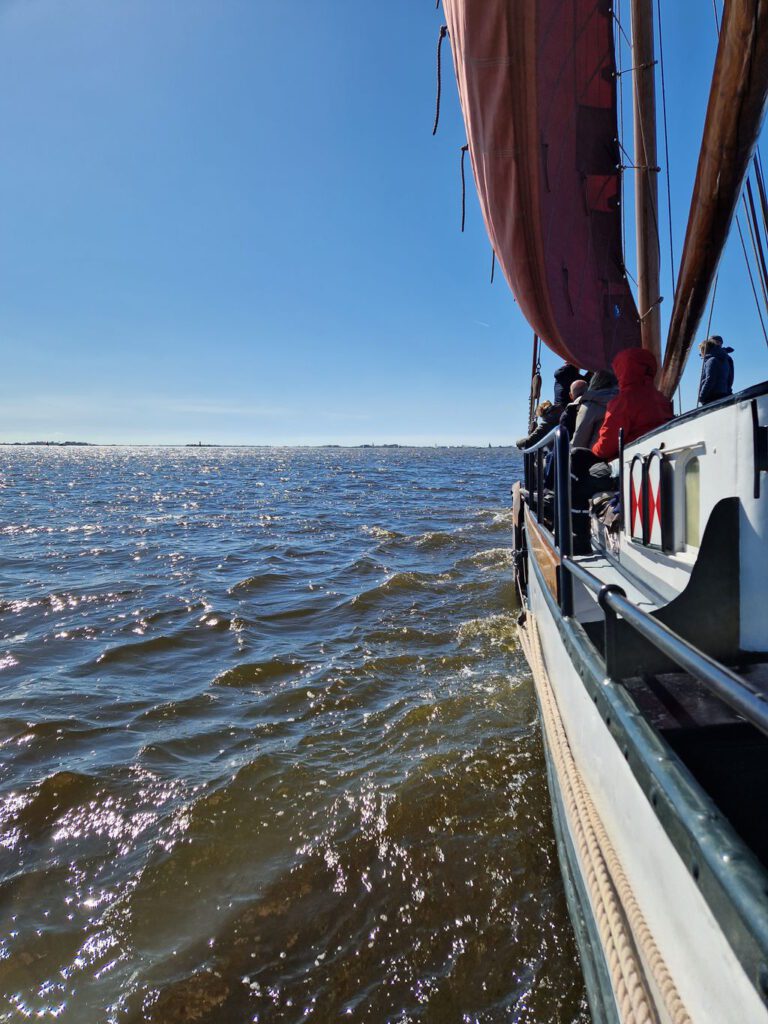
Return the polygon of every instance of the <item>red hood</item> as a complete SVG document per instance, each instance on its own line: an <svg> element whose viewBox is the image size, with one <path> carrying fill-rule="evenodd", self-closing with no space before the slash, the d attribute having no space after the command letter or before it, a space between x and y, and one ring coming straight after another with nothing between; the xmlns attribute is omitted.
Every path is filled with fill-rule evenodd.
<svg viewBox="0 0 768 1024"><path fill-rule="evenodd" d="M652 385L657 371L657 362L655 357L650 351L640 348L631 348L621 351L614 359L612 365L613 370L618 380L620 389Z"/></svg>

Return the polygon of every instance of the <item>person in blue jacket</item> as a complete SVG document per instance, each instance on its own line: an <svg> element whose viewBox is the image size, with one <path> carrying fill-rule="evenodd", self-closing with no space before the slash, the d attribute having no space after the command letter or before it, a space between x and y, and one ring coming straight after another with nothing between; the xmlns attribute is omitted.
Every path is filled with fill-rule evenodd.
<svg viewBox="0 0 768 1024"><path fill-rule="evenodd" d="M733 351L733 347L723 347L723 338L718 335L714 335L709 339L725 351L729 369L728 382L729 394L733 394L734 372L734 363L731 354Z"/></svg>
<svg viewBox="0 0 768 1024"><path fill-rule="evenodd" d="M732 388L734 376L734 366L730 354L734 349L728 347L724 347L721 336L714 336L701 343L699 347L703 362L698 398L699 404L707 404L729 396L733 393Z"/></svg>

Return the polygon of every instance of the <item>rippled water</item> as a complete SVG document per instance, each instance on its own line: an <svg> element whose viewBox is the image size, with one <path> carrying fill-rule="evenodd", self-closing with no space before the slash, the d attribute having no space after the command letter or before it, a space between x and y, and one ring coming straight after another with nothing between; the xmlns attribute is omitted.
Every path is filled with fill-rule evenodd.
<svg viewBox="0 0 768 1024"><path fill-rule="evenodd" d="M77 1022L457 1021L584 1022L589 1020L556 860L535 696L515 638L508 501L519 458L511 450L1 449L0 648L0 1020L55 1019Z"/></svg>

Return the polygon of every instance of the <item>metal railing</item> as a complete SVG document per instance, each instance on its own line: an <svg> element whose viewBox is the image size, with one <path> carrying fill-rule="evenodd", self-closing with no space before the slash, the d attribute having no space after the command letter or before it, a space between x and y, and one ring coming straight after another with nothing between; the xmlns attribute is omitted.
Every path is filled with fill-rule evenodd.
<svg viewBox="0 0 768 1024"><path fill-rule="evenodd" d="M652 615L633 604L619 585L605 583L573 559L569 436L564 427L557 427L532 448L525 451L526 486L530 495L535 492L537 519L543 506L544 486L541 451L554 440L554 533L556 550L559 556L558 579L558 603L563 617L574 617L573 581L576 580L597 596L597 601L604 614L604 635L603 656L607 675L613 679L618 660L619 618L670 661L702 682L710 691L754 726L768 736L768 701L763 693L751 687L747 681L711 657L705 654ZM620 465L623 472L623 450Z"/></svg>

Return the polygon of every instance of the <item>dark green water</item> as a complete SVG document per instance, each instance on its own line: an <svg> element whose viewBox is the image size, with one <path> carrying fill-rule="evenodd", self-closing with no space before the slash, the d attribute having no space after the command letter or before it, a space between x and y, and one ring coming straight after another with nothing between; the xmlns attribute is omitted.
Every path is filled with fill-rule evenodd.
<svg viewBox="0 0 768 1024"><path fill-rule="evenodd" d="M0 1021L150 1022L587 1022L588 1014L558 871L533 685L515 640L508 502L519 459L511 450L1 449L0 631Z"/></svg>

